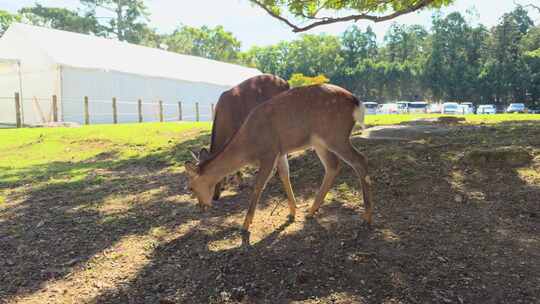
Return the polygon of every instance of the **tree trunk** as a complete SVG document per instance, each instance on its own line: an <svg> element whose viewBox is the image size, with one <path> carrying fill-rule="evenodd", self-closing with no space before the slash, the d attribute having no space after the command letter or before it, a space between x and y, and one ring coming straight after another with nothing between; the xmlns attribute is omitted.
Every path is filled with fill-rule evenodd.
<svg viewBox="0 0 540 304"><path fill-rule="evenodd" d="M122 4L122 0L117 0L116 3L117 3L117 7L116 11L117 17L116 23L117 36L118 40L122 41L126 40L124 38L122 27Z"/></svg>

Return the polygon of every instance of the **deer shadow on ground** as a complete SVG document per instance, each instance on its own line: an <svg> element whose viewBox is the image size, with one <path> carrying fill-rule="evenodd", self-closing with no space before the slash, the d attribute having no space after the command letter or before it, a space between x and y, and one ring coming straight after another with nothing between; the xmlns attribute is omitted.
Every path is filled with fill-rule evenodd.
<svg viewBox="0 0 540 304"><path fill-rule="evenodd" d="M459 127L446 135L408 142L368 142L354 138L353 143L369 157L376 201L375 225L371 230L364 227L359 215L362 211L357 179L351 170L345 167L337 179L332 193L316 218L310 221L299 218L292 224L285 222L286 204L277 205L277 214L272 216L273 203L286 199L278 179L272 179L256 214L253 229L256 236L249 251L242 248L237 224L247 204L246 191L228 196L207 214L197 212L193 200L184 197L186 190L177 186L187 178L182 174L149 169L156 174L107 181L107 185L66 184L29 193L15 209L9 210L8 219L0 223L0 229L10 231L7 248L0 253L12 261L2 276L2 297L28 294L37 291L42 283L67 276L74 270L70 265L74 256L83 258L74 262L80 264L107 248L123 236L146 233L155 226L179 227L194 219L203 219L179 237L162 243L151 252L150 261L132 279L102 291L91 303L280 303L318 301L324 303L418 303L451 302L494 303L537 302L540 291L537 283L539 240L538 201L540 190L538 183L524 177L521 168L471 167L461 162L458 157L469 147L493 147L510 144L529 147L538 153L540 144L514 135L527 131L530 135L539 136L540 128L527 129L517 124L513 130ZM300 200L311 202L322 178L322 168L312 151L291 158L292 184ZM160 190L144 200L145 204L130 207L119 216L107 220L106 215L81 206L103 203L111 195L137 197L156 188ZM46 271L53 265L66 265L62 271L52 275ZM539 169L536 161L529 167ZM44 262L39 256L51 257ZM117 171L119 177L128 171ZM166 156L153 155L159 160Z"/></svg>
<svg viewBox="0 0 540 304"><path fill-rule="evenodd" d="M117 150L110 150L79 162L67 161L35 165L23 171L3 173L0 189L13 189L0 212L0 267L0 299L9 299L16 296L30 295L42 288L44 283L59 280L68 276L76 269L126 236L146 235L153 227L175 227L201 217L201 213L191 200L185 186L186 178L182 172L170 170L190 158L188 148L198 148L207 141L208 134L201 134L200 136L142 156L119 158ZM240 212L236 209L230 208L220 213L204 217L222 216L228 212ZM20 179L15 182L10 182L13 173Z"/></svg>
<svg viewBox="0 0 540 304"><path fill-rule="evenodd" d="M491 134L492 130L463 127L454 130L444 137L430 138L425 141L402 143L375 142L363 148L364 140L353 140L368 155L376 192L376 224L371 230L362 225L360 200L346 196L351 192L358 197L356 176L345 167L336 182L337 188L314 220L297 219L297 223L289 224L285 221L286 205L278 206L283 223L265 232L247 251L242 248L236 224L232 226L225 213L217 222L199 225L177 239L164 243L155 250L150 263L125 287L108 290L93 300L98 303L287 303L295 302L348 303L453 303L508 303L537 301L540 291L535 279L538 268L538 201L540 187L526 181L520 173L520 168L474 168L460 161L459 157L469 145L494 146L510 144L496 136L486 143L476 141ZM293 186L301 200L312 199L322 177L322 169L311 152L291 158ZM285 200L278 179L272 179L264 200ZM258 230L271 215L272 206L262 204L254 218L264 218L252 228ZM531 142L517 140L511 144L526 146ZM339 186L344 187L344 194L340 193ZM451 141L466 136L458 142ZM532 145L538 151L540 145Z"/></svg>

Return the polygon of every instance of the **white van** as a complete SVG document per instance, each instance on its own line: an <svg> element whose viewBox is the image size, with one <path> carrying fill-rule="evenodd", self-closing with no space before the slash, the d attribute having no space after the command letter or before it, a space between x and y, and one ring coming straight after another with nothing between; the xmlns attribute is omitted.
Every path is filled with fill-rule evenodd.
<svg viewBox="0 0 540 304"><path fill-rule="evenodd" d="M422 113L427 113L428 107L428 103L426 102L411 102L408 106L409 113L415 114Z"/></svg>
<svg viewBox="0 0 540 304"><path fill-rule="evenodd" d="M398 112L398 107L396 103L386 103L384 104L380 104L379 107L378 112L381 114L397 114Z"/></svg>
<svg viewBox="0 0 540 304"><path fill-rule="evenodd" d="M477 110L477 114L496 114L496 108L494 105L490 104L485 104L487 105L479 105Z"/></svg>
<svg viewBox="0 0 540 304"><path fill-rule="evenodd" d="M399 101L396 103L398 108L398 113L408 113L410 102L404 101Z"/></svg>
<svg viewBox="0 0 540 304"><path fill-rule="evenodd" d="M459 104L455 102L444 102L442 108L442 114L461 114L459 111Z"/></svg>
<svg viewBox="0 0 540 304"><path fill-rule="evenodd" d="M463 102L459 105L466 107L464 113L462 114L474 114L475 112L475 108L473 103L471 102Z"/></svg>
<svg viewBox="0 0 540 304"><path fill-rule="evenodd" d="M366 110L366 114L370 115L377 114L377 110L379 105L375 102L364 102L363 105L364 105Z"/></svg>

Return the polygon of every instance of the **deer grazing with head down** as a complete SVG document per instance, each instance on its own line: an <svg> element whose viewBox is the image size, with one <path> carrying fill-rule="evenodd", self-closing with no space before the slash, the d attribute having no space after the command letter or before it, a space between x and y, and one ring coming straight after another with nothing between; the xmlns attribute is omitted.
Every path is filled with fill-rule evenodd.
<svg viewBox="0 0 540 304"><path fill-rule="evenodd" d="M267 74L263 74L252 77L246 80L234 87L222 93L216 105L211 134L210 152L204 148L197 153L191 152L195 161L200 162L205 160L211 154L219 151L241 126L247 116L256 106L289 89L289 84L284 80L276 76ZM285 156L278 161L278 174L284 178L289 179L287 157ZM213 199L219 200L222 189L222 183L218 182L215 187Z"/></svg>
<svg viewBox="0 0 540 304"><path fill-rule="evenodd" d="M310 217L317 212L339 171L341 160L352 167L357 175L362 189L365 208L363 217L368 224L372 223L373 205L371 191L371 182L368 174L367 159L351 145L350 136L356 121L363 125L365 110L363 104L349 92L342 88L331 85L314 85L289 90L256 107L248 116L242 125L229 141L220 149L198 164L187 162L185 167L189 180L189 186L203 209L211 207L215 184L225 176L249 164L257 164L259 168L246 217L243 226L244 236L249 244L249 228L262 192L280 158L291 152L313 147L325 169L325 175L315 200L308 213ZM295 201L289 200L289 219L294 220L296 209ZM286 190L292 194L290 183L282 178Z"/></svg>

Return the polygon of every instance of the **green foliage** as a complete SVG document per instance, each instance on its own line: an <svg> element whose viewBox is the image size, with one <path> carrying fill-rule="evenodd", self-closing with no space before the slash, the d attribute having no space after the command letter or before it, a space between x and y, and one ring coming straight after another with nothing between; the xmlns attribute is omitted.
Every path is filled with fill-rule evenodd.
<svg viewBox="0 0 540 304"><path fill-rule="evenodd" d="M282 76L283 78L288 79L295 73L299 73L310 76L315 76L320 74L324 74L332 78L339 70L343 62L341 55L341 44L339 39L333 36L320 34L322 35L303 35L298 39L291 42L281 42L274 46L260 48L256 47L251 50L241 58L249 65L253 65L266 72Z"/></svg>
<svg viewBox="0 0 540 304"><path fill-rule="evenodd" d="M79 0L87 9L87 14L95 16L98 10L106 11L111 15L106 18L100 18L109 21L102 25L107 37L115 37L119 40L134 43L141 43L148 31L147 23L148 15L149 14L143 0L125 0L121 1L115 0Z"/></svg>
<svg viewBox="0 0 540 304"><path fill-rule="evenodd" d="M216 60L231 62L237 61L241 43L235 38L231 32L225 31L223 27L219 26L212 28L205 26L198 28L186 26L182 26L171 34L163 37L163 41L167 46L169 51L198 56Z"/></svg>
<svg viewBox="0 0 540 304"><path fill-rule="evenodd" d="M37 3L34 7L28 7L22 8L19 12L24 22L35 25L69 31L90 34L100 34L102 30L95 15L91 12L81 15L74 11L63 8L45 7Z"/></svg>
<svg viewBox="0 0 540 304"><path fill-rule="evenodd" d="M211 124L206 122L198 123L156 123L86 126L79 128L31 128L2 130L2 136L0 136L0 190L7 185L22 179L28 179L34 182L48 174L53 174L57 171L62 171L67 167L71 168L68 173L71 178L81 178L85 176L95 163L91 161L105 151L112 153L116 162L125 161L134 158L146 158L150 161L152 155L166 148L171 148L176 142L185 140L186 136L190 137L199 134L203 134L194 145L201 145L208 138L207 134L210 129ZM188 151L184 149L178 152L177 156L171 155L172 160L181 158L187 161L190 157ZM47 172L35 169L51 163L58 163L54 170ZM69 165L63 162L69 159ZM108 166L113 164L103 163Z"/></svg>
<svg viewBox="0 0 540 304"><path fill-rule="evenodd" d="M322 74L327 75L331 82L346 88L365 100L445 100L503 104L514 101L529 102L540 101L540 65L537 51L540 47L540 29L533 24L523 7L518 6L514 11L504 15L496 26L489 30L481 25L471 25L461 13L453 13L446 16L434 15L431 33L419 25L408 26L393 24L385 35L383 44L377 45L377 39L370 27L363 31L353 25L339 37L324 35L304 35L296 40L261 48L256 46L239 57L244 64L257 67L264 72L276 74L288 80L295 73L311 76Z"/></svg>
<svg viewBox="0 0 540 304"><path fill-rule="evenodd" d="M6 11L0 10L0 38L7 29L13 22L21 21L20 20L20 16L18 15L10 14L10 13Z"/></svg>
<svg viewBox="0 0 540 304"><path fill-rule="evenodd" d="M371 27L368 26L365 32L362 32L358 26L353 25L342 34L341 39L342 50L341 55L344 59L347 66L355 66L361 61L368 58L373 58L377 56L378 50L376 36Z"/></svg>
<svg viewBox="0 0 540 304"><path fill-rule="evenodd" d="M323 0L250 0L251 2L267 11L271 16L284 22L296 32L305 31L317 26L338 22L363 20L380 21L388 20L407 13L421 9L425 7L434 8L439 8L453 2L453 0L424 0L422 1L412 0L333 0L329 1ZM297 25L291 20L286 19L291 15L303 21L311 21L310 24ZM346 12L350 14L343 16L342 12Z"/></svg>
<svg viewBox="0 0 540 304"><path fill-rule="evenodd" d="M448 100L503 104L514 101L533 103L540 101L540 28L534 24L524 7L519 6L502 17L497 25L490 29L480 25L473 25L459 13L453 13L443 17L439 14L434 15L430 32L418 25L404 25L392 24L381 44L377 45L377 37L369 26L365 31L353 25L340 36L322 35L301 35L297 40L281 42L267 47L254 47L246 52L240 52L240 41L220 26L214 28L181 26L171 34L160 34L146 25L148 13L143 0L80 0L85 8L74 11L61 8L51 8L38 5L21 9L19 16L0 11L0 35L11 22L18 20L38 25L108 37L114 37L134 43L160 48L166 48L170 51L218 60L243 64L290 80L310 83L306 79L324 74L331 82L346 88L365 100ZM272 13L288 12L307 19L321 13L323 8L324 13L351 11L385 14L406 9L419 2L410 0L390 1L326 1L266 0L259 2L270 7ZM440 6L452 1L433 1L430 6ZM305 79L299 78L293 74L302 74Z"/></svg>
<svg viewBox="0 0 540 304"><path fill-rule="evenodd" d="M291 79L288 81L291 87L298 87L312 85L328 83L329 79L324 75L320 75L313 77L306 76L300 73L297 73L292 75Z"/></svg>
<svg viewBox="0 0 540 304"><path fill-rule="evenodd" d="M461 14L457 13L453 13L444 18L434 18L433 23L433 33L431 37L431 51L425 66L424 77L424 81L427 86L431 88L435 99L443 99L457 101L461 101L473 97L477 98L478 88L478 76L480 72L482 63L480 53L487 36L486 30L482 27L472 28Z"/></svg>
<svg viewBox="0 0 540 304"><path fill-rule="evenodd" d="M413 61L420 57L426 37L428 36L428 32L421 26L417 25L406 26L393 23L384 38L386 46L384 55L388 61L392 62L396 61L400 62Z"/></svg>

